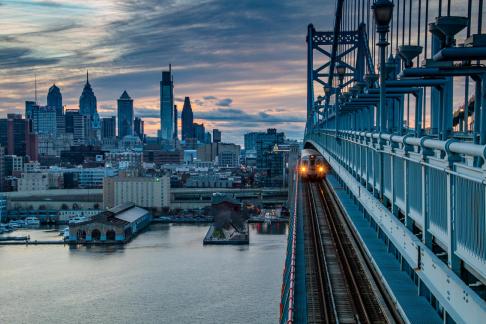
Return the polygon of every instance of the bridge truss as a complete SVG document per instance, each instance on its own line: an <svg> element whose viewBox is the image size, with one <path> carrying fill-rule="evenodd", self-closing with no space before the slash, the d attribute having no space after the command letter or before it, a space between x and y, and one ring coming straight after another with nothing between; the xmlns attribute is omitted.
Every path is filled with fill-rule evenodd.
<svg viewBox="0 0 486 324"><path fill-rule="evenodd" d="M398 253L401 261L416 280L418 294L427 299L445 322L478 322L486 316L486 69L486 34L481 33L484 18L483 0L395 0L391 19L386 32L373 16L373 3L369 0L336 0L334 29L330 31L317 31L312 24L307 27L307 119L304 144L319 150L332 166L333 172L377 230Z"/></svg>

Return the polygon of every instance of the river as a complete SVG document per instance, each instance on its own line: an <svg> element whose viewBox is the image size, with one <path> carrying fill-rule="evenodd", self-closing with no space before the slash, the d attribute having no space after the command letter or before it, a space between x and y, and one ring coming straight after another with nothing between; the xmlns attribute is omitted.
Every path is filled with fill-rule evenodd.
<svg viewBox="0 0 486 324"><path fill-rule="evenodd" d="M203 246L202 241L208 225L186 225L154 224L125 246L113 246L71 247L60 245L36 246L0 246L0 323L274 323L278 322L282 270L285 254L287 226L281 225L250 224L250 244L246 246ZM40 229L27 232L34 239L53 239L58 234ZM18 230L15 235L24 234Z"/></svg>

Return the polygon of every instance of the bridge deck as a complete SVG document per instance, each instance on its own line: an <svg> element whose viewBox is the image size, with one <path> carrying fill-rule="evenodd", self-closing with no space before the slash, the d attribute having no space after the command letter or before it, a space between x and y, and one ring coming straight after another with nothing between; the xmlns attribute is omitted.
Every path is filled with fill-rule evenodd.
<svg viewBox="0 0 486 324"><path fill-rule="evenodd" d="M442 323L442 320L425 298L418 298L418 288L412 281L408 275L400 269L400 262L389 253L386 246L383 241L377 238L377 234L370 226L370 225L351 198L338 182L334 176L330 175L328 178L330 184L334 190L346 212L352 221L356 230L361 238L372 257L386 283L391 289L395 298L402 307L402 311L411 323Z"/></svg>

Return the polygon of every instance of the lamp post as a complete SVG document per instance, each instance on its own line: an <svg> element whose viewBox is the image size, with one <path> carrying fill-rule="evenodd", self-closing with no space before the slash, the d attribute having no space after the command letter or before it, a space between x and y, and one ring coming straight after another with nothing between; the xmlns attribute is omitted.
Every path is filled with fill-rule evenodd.
<svg viewBox="0 0 486 324"><path fill-rule="evenodd" d="M329 98L331 94L332 90L331 86L327 84L324 86L325 100L326 98L324 108L325 110L323 111L325 120L325 126L327 129L328 118L328 114Z"/></svg>
<svg viewBox="0 0 486 324"><path fill-rule="evenodd" d="M380 133L385 131L386 114L385 109L385 77L386 73L385 50L389 44L386 37L389 30L389 25L392 17L394 5L390 0L376 0L372 6L374 17L379 35L379 41L376 45L380 47L380 90L379 119Z"/></svg>
<svg viewBox="0 0 486 324"><path fill-rule="evenodd" d="M347 66L340 62L336 65L336 74L338 75L339 83L338 91L337 96L338 96L336 101L335 104L336 109L335 110L336 135L337 137L338 127L338 117L339 103L343 86L344 78L346 71L346 67Z"/></svg>

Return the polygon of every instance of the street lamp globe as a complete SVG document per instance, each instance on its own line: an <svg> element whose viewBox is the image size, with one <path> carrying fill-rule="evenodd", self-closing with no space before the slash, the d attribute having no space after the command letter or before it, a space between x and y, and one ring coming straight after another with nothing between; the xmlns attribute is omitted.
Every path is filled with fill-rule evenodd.
<svg viewBox="0 0 486 324"><path fill-rule="evenodd" d="M328 95L331 93L331 88L330 86L326 84L324 87L324 92L327 96Z"/></svg>
<svg viewBox="0 0 486 324"><path fill-rule="evenodd" d="M393 11L394 5L391 1L387 0L378 0L373 3L372 8L374 15L375 20L377 25L380 26L388 26L392 18Z"/></svg>
<svg viewBox="0 0 486 324"><path fill-rule="evenodd" d="M344 77L344 76L346 72L346 66L340 62L336 66L336 72L339 77Z"/></svg>

